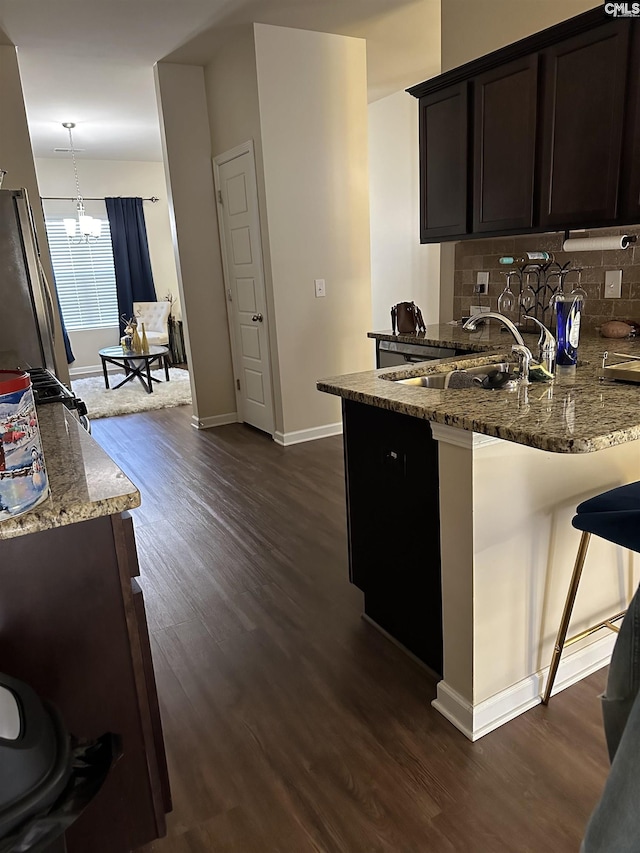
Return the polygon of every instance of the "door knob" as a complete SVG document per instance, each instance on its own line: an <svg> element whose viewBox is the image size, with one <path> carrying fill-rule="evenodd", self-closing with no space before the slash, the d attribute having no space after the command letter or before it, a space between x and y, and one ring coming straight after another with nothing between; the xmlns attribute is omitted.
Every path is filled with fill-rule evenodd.
<svg viewBox="0 0 640 853"><path fill-rule="evenodd" d="M263 322L263 317L262 313L258 313L253 315L252 320L255 322Z"/></svg>

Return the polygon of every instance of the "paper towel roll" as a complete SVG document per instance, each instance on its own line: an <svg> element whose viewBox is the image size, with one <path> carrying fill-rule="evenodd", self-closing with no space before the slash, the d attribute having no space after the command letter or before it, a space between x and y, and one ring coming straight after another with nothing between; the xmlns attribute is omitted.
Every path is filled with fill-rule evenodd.
<svg viewBox="0 0 640 853"><path fill-rule="evenodd" d="M625 235L620 236L576 238L565 240L562 247L564 252L579 251L590 251L607 250L626 249L629 244L629 238Z"/></svg>

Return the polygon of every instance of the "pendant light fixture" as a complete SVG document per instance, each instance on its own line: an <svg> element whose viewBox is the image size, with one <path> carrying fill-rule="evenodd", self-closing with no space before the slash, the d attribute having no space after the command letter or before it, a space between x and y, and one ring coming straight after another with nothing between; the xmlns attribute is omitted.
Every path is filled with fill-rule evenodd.
<svg viewBox="0 0 640 853"><path fill-rule="evenodd" d="M64 122L63 127L68 130L70 151L72 158L76 189L76 203L77 219L67 218L63 220L66 233L70 239L75 238L77 242L87 242L98 239L100 236L102 223L99 219L86 215L83 197L80 190L76 159L72 135L72 130L76 125L72 122Z"/></svg>

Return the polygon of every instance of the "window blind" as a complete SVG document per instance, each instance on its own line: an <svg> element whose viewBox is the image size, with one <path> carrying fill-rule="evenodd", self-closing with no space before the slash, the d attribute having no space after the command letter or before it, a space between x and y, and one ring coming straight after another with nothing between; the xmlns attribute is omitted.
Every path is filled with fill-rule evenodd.
<svg viewBox="0 0 640 853"><path fill-rule="evenodd" d="M62 218L46 218L46 226L56 286L66 327L70 331L115 326L119 323L112 245L108 219L102 219L102 231L99 240L87 243L77 243L67 237Z"/></svg>

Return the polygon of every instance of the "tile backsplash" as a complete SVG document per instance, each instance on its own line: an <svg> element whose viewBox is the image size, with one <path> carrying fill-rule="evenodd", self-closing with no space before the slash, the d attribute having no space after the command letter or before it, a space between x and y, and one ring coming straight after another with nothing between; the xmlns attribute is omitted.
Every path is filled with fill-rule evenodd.
<svg viewBox="0 0 640 853"><path fill-rule="evenodd" d="M624 319L640 321L640 226L572 232L571 236L578 239L589 236L638 235L638 243L624 250L613 250L563 253L564 232L521 236L470 240L457 243L455 251L454 294L454 318L470 315L470 305L488 306L496 312L498 297L505 285L504 271L510 268L499 265L499 256L520 254L526 251L551 251L561 266L570 260L573 266L582 268L581 285L587 294L583 316L583 325L588 328L594 328L611 319ZM621 299L604 298L605 271L622 269ZM478 271L489 271L489 295L480 295L473 293ZM565 290L570 291L577 281L575 272L566 279ZM511 288L517 293L517 284L514 280Z"/></svg>

